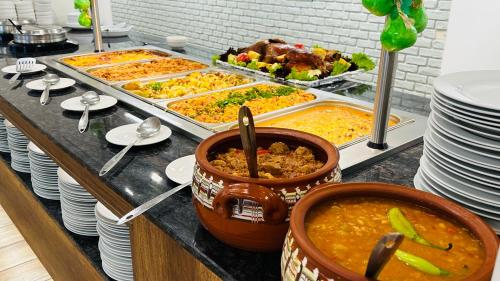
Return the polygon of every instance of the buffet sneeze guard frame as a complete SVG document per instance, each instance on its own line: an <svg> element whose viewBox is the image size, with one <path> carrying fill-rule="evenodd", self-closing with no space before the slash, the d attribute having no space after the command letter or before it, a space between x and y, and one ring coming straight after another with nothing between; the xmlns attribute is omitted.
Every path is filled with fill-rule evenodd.
<svg viewBox="0 0 500 281"><path fill-rule="evenodd" d="M421 142L426 128L427 117L400 110L392 109L391 114L398 116L407 120L404 124L388 131L386 138L388 145L387 149L381 150L368 147L368 139L340 149L340 166L344 174L349 173L366 166ZM116 98L121 102L133 107L150 115L156 116L168 123L173 130L181 133L198 141L205 139L214 134L214 130L192 122L181 116L165 110L165 107L159 105L137 97L110 85L105 84L78 70L67 66L57 60L68 55L59 55L39 58L40 61L54 70L69 76L81 83L84 83L98 91ZM374 108L374 104L372 103L311 88L305 90L311 93L321 96L328 96L332 99L337 101L355 104L367 108ZM150 49L170 53L175 53L175 52L152 46L136 46L138 47L124 48L119 50L136 49ZM182 57L204 63L210 65L210 61L180 54L175 56ZM78 55L84 54L84 52L73 54Z"/></svg>

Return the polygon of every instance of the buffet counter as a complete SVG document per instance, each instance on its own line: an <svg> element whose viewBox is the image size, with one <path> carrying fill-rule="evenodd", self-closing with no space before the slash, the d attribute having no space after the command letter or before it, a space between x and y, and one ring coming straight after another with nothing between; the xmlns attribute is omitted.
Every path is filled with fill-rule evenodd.
<svg viewBox="0 0 500 281"><path fill-rule="evenodd" d="M150 116L147 112L120 102L113 108L96 113L92 113L88 132L80 134L76 127L81 114L64 111L60 106L61 102L92 88L88 85L78 83L72 88L51 93L51 103L42 107L39 103L39 93L27 90L24 86L28 81L41 78L43 74L25 75L25 81L10 91L7 76L0 78L0 112L12 123L102 203L116 214L120 216L150 199L176 186L165 176L165 168L168 163L180 157L193 154L200 139L181 130L166 121L162 123L174 131L168 140L157 145L132 149L117 168L104 177L97 176L101 167L122 148L106 142L105 133L118 126L138 122ZM191 190L185 189L166 200L131 223L130 230L135 280L280 280L280 253L255 253L239 250L225 245L217 240L200 225L191 201ZM49 272L55 280L75 280L85 274L87 280L108 280L101 270L96 238L85 238L69 233L62 224L57 202L38 198L31 190L29 175L15 172L8 165L9 157L3 154L0 166L0 203L12 218ZM343 182L358 181L369 182L373 181L388 182L410 186L419 165L418 160L422 153L422 146L418 144L373 165L343 176ZM348 96L372 102L375 89L366 85L348 81L321 89L336 95ZM428 99L395 92L392 101L393 107L427 116L429 109ZM189 46L186 51L189 55L196 56L206 55L209 51ZM15 63L15 59L6 54L0 60L0 68ZM132 46L139 44L137 40L116 44L112 47ZM65 73L57 73L63 78ZM81 49L88 47L81 44Z"/></svg>

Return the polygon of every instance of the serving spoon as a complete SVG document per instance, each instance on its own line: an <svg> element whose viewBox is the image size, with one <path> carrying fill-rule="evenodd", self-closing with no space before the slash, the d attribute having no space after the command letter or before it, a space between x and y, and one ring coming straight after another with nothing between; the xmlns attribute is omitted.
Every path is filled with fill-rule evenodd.
<svg viewBox="0 0 500 281"><path fill-rule="evenodd" d="M404 235L400 233L396 232L392 232L384 235L377 243L373 249L369 258L368 264L365 273L365 277L376 280L378 276L384 267L393 255L403 241Z"/></svg>
<svg viewBox="0 0 500 281"><path fill-rule="evenodd" d="M40 99L40 104L42 105L46 105L48 102L49 98L49 94L51 85L57 84L60 80L59 76L56 74L48 74L43 77L43 82L44 82L46 86L44 91L43 91L41 96Z"/></svg>
<svg viewBox="0 0 500 281"><path fill-rule="evenodd" d="M255 128L252 114L250 109L246 106L242 106L239 110L238 118L240 134L249 172L251 178L258 178L257 149Z"/></svg>
<svg viewBox="0 0 500 281"><path fill-rule="evenodd" d="M159 133L161 128L161 123L159 118L155 117L150 117L140 123L136 130L137 138L124 148L106 163L100 171L98 175L102 176L108 173L124 156L132 147L140 141L144 139L149 138Z"/></svg>
<svg viewBox="0 0 500 281"><path fill-rule="evenodd" d="M89 119L89 109L91 105L94 105L100 102L100 97L96 92L92 91L88 91L83 94L82 94L80 102L85 105L85 108L81 118L80 119L78 124L78 128L80 133L84 133L86 130L88 125Z"/></svg>

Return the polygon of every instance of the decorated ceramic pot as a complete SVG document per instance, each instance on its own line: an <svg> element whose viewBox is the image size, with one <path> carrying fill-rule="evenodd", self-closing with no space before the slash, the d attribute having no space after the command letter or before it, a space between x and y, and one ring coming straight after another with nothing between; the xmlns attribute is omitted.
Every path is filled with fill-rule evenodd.
<svg viewBox="0 0 500 281"><path fill-rule="evenodd" d="M309 148L314 152L316 159L323 161L325 165L314 173L291 179L279 179L275 180L248 178L231 175L218 170L209 163L212 156L217 153L224 153L230 148L242 148L239 130L232 130L216 134L203 141L196 150L196 162L192 186L193 202L199 218L203 226L218 239L234 247L254 251L274 251L280 249L289 226L289 215L293 206L300 199L309 191L320 184L334 182L338 183L341 179L341 172L338 166L339 156L338 150L331 143L317 136L293 130L272 128L256 128L257 146L268 147L275 142L282 142L292 147L303 146Z"/></svg>
<svg viewBox="0 0 500 281"><path fill-rule="evenodd" d="M495 262L496 252L498 248L498 240L492 229L478 217L462 207L452 202L431 194L402 186L379 183L350 183L335 185L335 189L331 184L325 184L311 192L296 204L290 218L290 229L284 242L281 263L281 276L283 281L294 281L298 280L307 281L333 280L338 281L371 281L365 277L349 270L329 258L317 249L307 236L304 223L309 210L327 200L338 198L375 197L398 200L406 202L432 210L440 214L445 218L449 218L467 228L481 241L485 251L485 260L482 266L473 274L463 281L485 281L490 280Z"/></svg>

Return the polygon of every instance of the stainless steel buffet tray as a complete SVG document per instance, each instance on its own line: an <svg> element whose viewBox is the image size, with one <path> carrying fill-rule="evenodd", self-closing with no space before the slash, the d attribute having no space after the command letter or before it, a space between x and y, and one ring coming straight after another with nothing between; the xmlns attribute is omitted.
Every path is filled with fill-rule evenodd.
<svg viewBox="0 0 500 281"><path fill-rule="evenodd" d="M339 106L351 108L360 111L373 115L373 109L352 102L342 101L336 99L332 97L328 97L321 100L317 100L307 103L299 105L294 108L288 108L279 112L273 112L275 113L268 116L261 116L255 118L255 123L256 127L259 127L259 124L295 114L315 107L326 106ZM390 114L390 120L396 123L387 130L391 131L403 126L409 122L413 122L413 119L406 116L400 116L396 114ZM359 137L348 142L339 145L335 144L339 149L342 149L363 141L368 139L370 137L367 135L365 136ZM214 129L217 131L224 131L224 130L237 128L238 125L236 123L229 127L218 127Z"/></svg>
<svg viewBox="0 0 500 281"><path fill-rule="evenodd" d="M212 130L215 132L227 130L232 126L237 123L237 121L218 123L207 123L198 121L191 118L187 116L181 114L169 108L171 105L187 100L218 93L228 91L238 90L252 87L262 85L281 86L285 85L267 81L254 82L256 83L247 84L225 89L213 91L206 93L190 96L192 97L183 97L172 100L165 104L165 109L170 112L188 120L191 122ZM273 111L259 115L255 115L255 118L261 118L270 117L280 113L284 111L296 108L301 105L308 104L319 99L323 99L325 98L324 94L320 93L316 93L312 94L316 97L313 101L308 102Z"/></svg>
<svg viewBox="0 0 500 281"><path fill-rule="evenodd" d="M389 130L387 136L388 150L378 150L367 147L367 138L360 139L348 146L342 146L340 150L340 166L345 174L368 165L422 141L422 137L426 128L427 117L395 109L391 109L391 114L401 119L400 123ZM161 104L146 100L140 99L125 92L116 87L100 82L81 71L65 65L57 60L63 56L52 56L38 59L43 63L56 70L94 88L98 91L116 98L120 101L157 117L169 123L174 131L179 131L188 136L198 140L202 140L214 134L216 130L195 122L165 109L165 103ZM326 92L311 88L306 91L317 95L317 100L312 102L299 105L279 111L272 112L269 116L260 115L256 120L263 120L272 116L278 116L290 111L297 110L310 104L327 100L333 100L340 103L345 103L368 110L373 108L373 103ZM208 64L211 63L207 60L202 60L176 53L175 56L183 57ZM161 50L167 52L171 52L152 46L140 47L140 48ZM137 47L122 49L138 49ZM248 86L248 84L239 87Z"/></svg>
<svg viewBox="0 0 500 281"><path fill-rule="evenodd" d="M252 82L245 84L239 86L247 85L256 82L257 78L253 77L240 73L212 67L204 69L187 73L189 74L184 73L159 77L153 77L145 78L129 81L122 82L111 85L115 88L142 100L153 103L164 104L167 102L180 98L184 98L193 97L197 95L205 94L217 91L230 89L235 87L220 88L216 90L197 93L192 94L188 94L181 97L169 98L159 98L161 99L149 98L143 97L133 92L123 88L123 86L129 83L137 82L142 83L147 83L152 81L159 82L164 82L169 80L187 77L189 75L196 72L205 73L218 72L230 74L236 74L246 78L252 80Z"/></svg>

